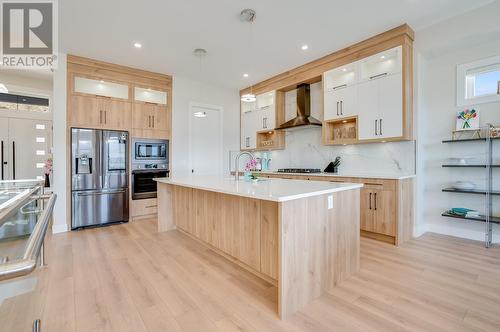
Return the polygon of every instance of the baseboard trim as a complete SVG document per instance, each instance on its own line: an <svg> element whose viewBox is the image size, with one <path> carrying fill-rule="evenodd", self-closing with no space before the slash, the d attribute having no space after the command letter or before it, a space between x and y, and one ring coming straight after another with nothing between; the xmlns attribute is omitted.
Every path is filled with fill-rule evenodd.
<svg viewBox="0 0 500 332"><path fill-rule="evenodd" d="M67 224L53 224L52 227L52 233L54 234L68 232L68 228Z"/></svg>

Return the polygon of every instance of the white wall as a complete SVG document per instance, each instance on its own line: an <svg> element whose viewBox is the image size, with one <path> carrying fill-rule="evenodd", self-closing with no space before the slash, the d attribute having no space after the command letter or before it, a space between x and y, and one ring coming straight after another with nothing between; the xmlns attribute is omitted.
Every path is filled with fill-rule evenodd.
<svg viewBox="0 0 500 332"><path fill-rule="evenodd" d="M456 107L456 65L488 57L500 53L500 21L497 16L500 11L500 1L446 21L421 31L417 31L415 49L417 61L418 111L418 176L417 229L421 232L428 231L484 241L484 223L465 221L441 217L441 213L452 207L467 207L484 211L484 197L476 195L444 193L440 190L458 180L471 180L480 188L485 186L485 172L480 169L450 169L441 167L448 157L470 156L484 159L484 144L470 143L442 144L442 140L451 138L451 132L455 126L455 113L462 108ZM473 105L479 111L481 124L490 123L500 125L500 102L487 104ZM493 198L494 214L500 214L500 197ZM495 161L500 163L500 146L495 142ZM500 227L494 227L494 242L500 242ZM499 180L494 181L494 188L500 189L500 174L497 170L494 174Z"/></svg>
<svg viewBox="0 0 500 332"><path fill-rule="evenodd" d="M53 151L53 191L57 194L57 198L53 214L53 224L52 229L53 233L64 232L68 230L67 223L67 206L66 201L68 193L67 194L66 149L66 87L66 77L67 73L66 69L67 65L66 59L66 54L59 54L58 61L58 68L54 71L53 86L53 134L54 138Z"/></svg>
<svg viewBox="0 0 500 332"><path fill-rule="evenodd" d="M223 161L224 174L229 173L229 151L239 149L239 134L240 130L239 115L239 91L221 88L180 76L174 76L173 81L173 108L172 131L172 163L171 168L173 174L189 173L189 103L194 102L203 104L214 105L223 107Z"/></svg>

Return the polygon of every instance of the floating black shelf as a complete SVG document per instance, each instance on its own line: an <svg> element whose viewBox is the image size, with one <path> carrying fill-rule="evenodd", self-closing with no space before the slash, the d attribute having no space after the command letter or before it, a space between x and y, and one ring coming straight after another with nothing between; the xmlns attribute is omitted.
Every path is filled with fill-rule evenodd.
<svg viewBox="0 0 500 332"><path fill-rule="evenodd" d="M485 222L485 218L487 217L481 215L478 217L467 217L455 215L448 212L444 212L443 214L442 212L442 216L465 220L469 220L481 222ZM492 216L491 215L490 220L491 223L500 224L500 217Z"/></svg>
<svg viewBox="0 0 500 332"><path fill-rule="evenodd" d="M466 190L451 188L446 188L441 190L444 192L460 193L479 194L485 195L486 193L486 191L485 190L481 190L475 189ZM500 192L498 191L493 191L489 194L494 195L500 195Z"/></svg>
<svg viewBox="0 0 500 332"><path fill-rule="evenodd" d="M486 168L486 165L482 164L445 164L441 166L443 167L456 168ZM500 167L500 165L491 165L492 168L495 168Z"/></svg>
<svg viewBox="0 0 500 332"><path fill-rule="evenodd" d="M469 138L471 139L467 139L449 140L443 140L442 143L454 143L465 142L486 141L486 138ZM500 139L500 137L492 137L491 140L493 140Z"/></svg>

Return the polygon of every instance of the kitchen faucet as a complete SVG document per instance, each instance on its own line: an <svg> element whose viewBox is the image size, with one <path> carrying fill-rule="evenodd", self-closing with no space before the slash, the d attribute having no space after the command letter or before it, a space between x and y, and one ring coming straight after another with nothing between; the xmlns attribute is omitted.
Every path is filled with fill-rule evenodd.
<svg viewBox="0 0 500 332"><path fill-rule="evenodd" d="M254 157L252 153L246 151L242 151L236 156L235 161L235 181L239 181L239 160L242 155L248 155L252 160Z"/></svg>

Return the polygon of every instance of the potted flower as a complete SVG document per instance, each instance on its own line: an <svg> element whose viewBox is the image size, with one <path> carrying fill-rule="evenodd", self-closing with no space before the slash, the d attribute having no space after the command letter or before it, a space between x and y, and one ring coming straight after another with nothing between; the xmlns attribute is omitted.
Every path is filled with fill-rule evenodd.
<svg viewBox="0 0 500 332"><path fill-rule="evenodd" d="M48 158L46 161L44 166L43 169L45 177L45 187L50 187L50 174L52 173L53 165L53 160L52 158Z"/></svg>

